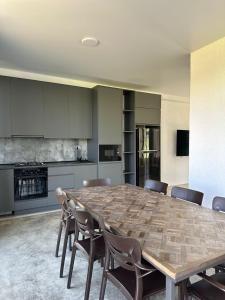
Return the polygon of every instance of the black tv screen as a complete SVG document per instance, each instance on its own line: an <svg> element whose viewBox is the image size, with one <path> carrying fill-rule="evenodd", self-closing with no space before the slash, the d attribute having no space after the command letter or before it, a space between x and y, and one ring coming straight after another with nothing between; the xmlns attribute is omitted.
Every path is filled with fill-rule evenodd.
<svg viewBox="0 0 225 300"><path fill-rule="evenodd" d="M176 151L176 155L179 156L189 156L189 130L177 130L177 138Z"/></svg>

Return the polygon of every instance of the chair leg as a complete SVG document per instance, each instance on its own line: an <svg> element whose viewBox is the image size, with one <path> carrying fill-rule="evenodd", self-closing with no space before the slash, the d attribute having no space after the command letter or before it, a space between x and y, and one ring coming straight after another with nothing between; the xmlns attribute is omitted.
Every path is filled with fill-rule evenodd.
<svg viewBox="0 0 225 300"><path fill-rule="evenodd" d="M71 286L71 282L73 270L76 253L76 249L77 251L75 244L72 249L72 251L70 265L68 278L67 285L68 290Z"/></svg>
<svg viewBox="0 0 225 300"><path fill-rule="evenodd" d="M69 238L69 250L72 251L72 235L70 233Z"/></svg>
<svg viewBox="0 0 225 300"><path fill-rule="evenodd" d="M110 261L111 267L111 269L114 269L115 268L114 263L114 259L111 255Z"/></svg>
<svg viewBox="0 0 225 300"><path fill-rule="evenodd" d="M89 298L91 283L93 269L94 259L95 258L91 257L89 259L88 266L88 270L86 284L85 293L84 300L88 300Z"/></svg>
<svg viewBox="0 0 225 300"><path fill-rule="evenodd" d="M107 278L105 270L103 271L102 280L100 293L99 300L104 300L105 290L106 288Z"/></svg>
<svg viewBox="0 0 225 300"><path fill-rule="evenodd" d="M66 230L64 240L63 249L61 261L60 272L60 278L64 277L63 276L64 264L65 262L66 250L68 242L68 230Z"/></svg>
<svg viewBox="0 0 225 300"><path fill-rule="evenodd" d="M63 226L61 220L60 222L58 234L57 242L56 246L55 257L56 257L60 256L58 255L59 251L59 249L61 238L62 230Z"/></svg>

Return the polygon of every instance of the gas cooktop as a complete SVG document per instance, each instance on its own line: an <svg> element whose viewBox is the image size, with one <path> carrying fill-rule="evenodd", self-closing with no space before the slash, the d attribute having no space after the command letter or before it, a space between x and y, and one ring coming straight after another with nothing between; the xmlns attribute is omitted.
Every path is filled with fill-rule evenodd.
<svg viewBox="0 0 225 300"><path fill-rule="evenodd" d="M31 167L38 167L45 166L45 163L41 162L17 162L19 163L15 163L15 167L28 167L26 166Z"/></svg>

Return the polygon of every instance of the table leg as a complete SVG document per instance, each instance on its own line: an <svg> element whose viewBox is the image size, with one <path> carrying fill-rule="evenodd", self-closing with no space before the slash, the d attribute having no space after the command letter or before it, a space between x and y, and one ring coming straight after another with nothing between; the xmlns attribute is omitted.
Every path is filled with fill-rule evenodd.
<svg viewBox="0 0 225 300"><path fill-rule="evenodd" d="M166 300L175 300L175 284L173 280L169 277L167 275L166 280Z"/></svg>

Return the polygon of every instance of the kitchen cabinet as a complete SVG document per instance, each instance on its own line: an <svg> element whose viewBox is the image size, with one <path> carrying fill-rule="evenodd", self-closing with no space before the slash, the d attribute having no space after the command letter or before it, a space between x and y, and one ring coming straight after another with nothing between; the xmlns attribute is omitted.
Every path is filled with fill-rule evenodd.
<svg viewBox="0 0 225 300"><path fill-rule="evenodd" d="M0 170L0 184L1 188L0 201L0 214L12 213L10 212L14 211L14 182L13 169L8 169L10 170Z"/></svg>
<svg viewBox="0 0 225 300"><path fill-rule="evenodd" d="M135 111L135 120L136 124L146 124L155 125L159 125L160 123L161 114L159 109L154 109L140 108L136 108Z"/></svg>
<svg viewBox="0 0 225 300"><path fill-rule="evenodd" d="M135 92L135 107L143 108L154 109L160 109L161 107L161 95L148 93L139 92Z"/></svg>
<svg viewBox="0 0 225 300"><path fill-rule="evenodd" d="M68 98L67 87L63 85L47 83L43 83L43 87L44 109L44 138L69 138L69 120L68 115L69 114L68 107Z"/></svg>
<svg viewBox="0 0 225 300"><path fill-rule="evenodd" d="M11 126L10 105L10 78L8 77L0 77L0 137L7 137L11 136Z"/></svg>
<svg viewBox="0 0 225 300"><path fill-rule="evenodd" d="M135 123L138 124L146 124L159 125L161 121L161 95L146 93L139 92L135 92Z"/></svg>
<svg viewBox="0 0 225 300"><path fill-rule="evenodd" d="M122 163L120 162L108 162L106 163L99 163L98 170L98 178L109 178L111 179L112 185L116 185L121 184L123 183L122 168Z"/></svg>
<svg viewBox="0 0 225 300"><path fill-rule="evenodd" d="M82 187L83 185L83 180L87 180L96 179L97 177L97 165L83 165L81 166L75 166L75 187L78 188Z"/></svg>
<svg viewBox="0 0 225 300"><path fill-rule="evenodd" d="M98 144L122 144L122 111L123 91L119 89L99 86L96 89L97 111L98 133Z"/></svg>
<svg viewBox="0 0 225 300"><path fill-rule="evenodd" d="M21 79L15 78L11 78L11 113L12 131L12 135L22 135L43 136L43 110L44 106L43 104L42 83L37 81Z"/></svg>
<svg viewBox="0 0 225 300"><path fill-rule="evenodd" d="M92 136L92 93L91 89L75 87L71 86L67 88L68 92L69 118L69 138L77 138L90 139Z"/></svg>

